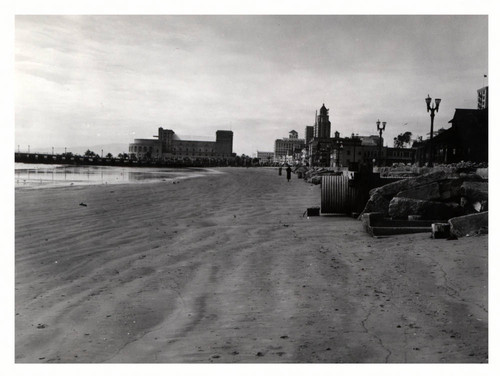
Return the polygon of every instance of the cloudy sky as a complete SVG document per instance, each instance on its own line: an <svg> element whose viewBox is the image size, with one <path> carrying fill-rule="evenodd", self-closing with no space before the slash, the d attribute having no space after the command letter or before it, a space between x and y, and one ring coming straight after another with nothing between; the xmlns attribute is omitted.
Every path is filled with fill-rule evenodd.
<svg viewBox="0 0 500 376"><path fill-rule="evenodd" d="M172 129L179 135L190 135L214 140L217 129L231 129L234 133L234 151L251 155L257 151L272 151L275 138L287 137L290 130L296 129L303 138L305 125L313 125L315 113L323 103L329 108L333 134L336 129L344 136L356 133L363 135L376 134L376 120L387 121L386 142L392 146L392 138L406 130L425 137L430 127L430 119L425 107L425 96L442 98L441 108L435 119L435 128L448 127L455 108L477 108L477 89L488 82L483 76L488 73L488 16L19 16L15 21L15 148L34 150L112 144L123 144L125 149L134 138L153 138L159 126Z"/></svg>

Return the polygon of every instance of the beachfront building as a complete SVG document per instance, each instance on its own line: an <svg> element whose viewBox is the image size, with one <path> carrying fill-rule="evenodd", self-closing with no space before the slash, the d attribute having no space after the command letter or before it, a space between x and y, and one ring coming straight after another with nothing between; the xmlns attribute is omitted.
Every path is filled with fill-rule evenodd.
<svg viewBox="0 0 500 376"><path fill-rule="evenodd" d="M327 109L323 103L322 107L320 109L320 113L318 116L316 112L315 124L314 127L313 138L322 139L326 139L330 138L331 130L331 123L329 119L329 109Z"/></svg>
<svg viewBox="0 0 500 376"><path fill-rule="evenodd" d="M379 164L379 157L381 160L381 165L388 166L398 163L402 163L406 164L414 162L415 154L415 150L411 148L404 148L382 147L380 151L380 136L376 135L366 136L361 136L353 134L349 137L340 137L339 133L335 131L335 137L333 140L330 167L337 167L341 168L346 167L350 170L357 171L360 166L367 166L372 167Z"/></svg>
<svg viewBox="0 0 500 376"><path fill-rule="evenodd" d="M362 136L353 133L350 137L341 137L339 132L335 131L334 137L326 139L313 139L308 146L308 158L309 164L313 166L343 168L348 168L352 170L356 170L361 166L371 166L376 165L379 158L380 148L379 150L380 141L380 137L376 135ZM381 157L385 165L388 155L388 147L383 147ZM399 153L397 152L391 152L391 162ZM398 160L400 162L402 159L407 160L406 157ZM414 153L410 153L412 157Z"/></svg>
<svg viewBox="0 0 500 376"><path fill-rule="evenodd" d="M456 108L453 118L449 121L451 127L440 132L435 132L431 146L430 139L414 142L413 147L415 150L415 159L421 166L429 162L432 145L433 162L442 164L455 163L462 161L466 161L484 163L488 163L488 125L489 121L488 108L488 85L477 90L477 100L478 104L477 109L466 109Z"/></svg>
<svg viewBox="0 0 500 376"><path fill-rule="evenodd" d="M312 137L310 137L310 126L306 128L306 133L308 141L305 148L306 160L312 166L321 166L326 167L331 165L331 154L335 147L335 143L330 136L331 130L331 123L329 119L329 109L327 109L323 102L319 115L316 110L314 126L312 126L313 131L312 133Z"/></svg>
<svg viewBox="0 0 500 376"><path fill-rule="evenodd" d="M305 129L305 139L306 147L314 137L314 126L306 126Z"/></svg>
<svg viewBox="0 0 500 376"><path fill-rule="evenodd" d="M302 151L305 147L305 140L298 138L298 134L295 130L289 131L289 138L275 139L274 162L285 163L292 163L300 158Z"/></svg>
<svg viewBox="0 0 500 376"><path fill-rule="evenodd" d="M381 141L383 146L384 138L381 139L379 135L371 135L369 136L358 136L361 141L361 151L362 155L359 159L361 165L375 166L378 165L379 156L380 152L380 143ZM386 159L386 148L382 146L382 154L380 157L384 162Z"/></svg>
<svg viewBox="0 0 500 376"><path fill-rule="evenodd" d="M478 94L478 105L477 109L481 110L484 109L488 108L488 86L486 86L482 88L477 90Z"/></svg>
<svg viewBox="0 0 500 376"><path fill-rule="evenodd" d="M340 137L340 133L336 130L334 138L313 139L310 145L310 149L312 152L309 159L311 165L325 167L349 167L352 169L354 165L364 162L365 149L363 150L362 140L359 136L352 134L352 137Z"/></svg>
<svg viewBox="0 0 500 376"><path fill-rule="evenodd" d="M225 159L229 159L233 157L232 145L233 143L233 131L219 130L216 133L216 141L208 141L183 140L178 137L173 130L160 127L158 131L157 139L135 139L133 143L129 144L129 154L141 160L168 160Z"/></svg>
<svg viewBox="0 0 500 376"><path fill-rule="evenodd" d="M433 154L433 162L442 164L455 163L462 161L481 162L488 162L488 108L482 109L460 109L456 108L453 119L448 122L452 124L451 128L445 130L434 136L432 144ZM425 140L412 144L416 151L415 158L421 166L429 161L430 147L430 140Z"/></svg>
<svg viewBox="0 0 500 376"><path fill-rule="evenodd" d="M133 156L140 160L148 159L157 160L161 159L162 152L161 149L161 145L159 145L158 140L152 139L134 139L133 143L129 144L129 155Z"/></svg>
<svg viewBox="0 0 500 376"><path fill-rule="evenodd" d="M306 126L306 147L304 150L304 162L311 166L324 167L331 167L340 169L347 168L351 170L358 170L361 166L370 167L377 165L380 158L383 165L388 165L394 163L409 163L414 161L415 151L411 149L402 149L383 147L380 155L380 146L385 140L378 135L362 136L352 133L350 137L341 137L339 132L335 130L334 137L330 137L331 127L331 123L329 117L329 110L323 104L319 111L319 116L316 110L314 126ZM312 137L309 139L309 133L312 127Z"/></svg>
<svg viewBox="0 0 500 376"><path fill-rule="evenodd" d="M259 163L262 164L266 163L269 164L274 161L274 152L264 151L257 151L257 159L259 159Z"/></svg>
<svg viewBox="0 0 500 376"><path fill-rule="evenodd" d="M383 149L384 163L386 166L390 166L394 164L401 164L399 163L408 164L413 164L415 157L415 149L411 148L401 148L387 147Z"/></svg>

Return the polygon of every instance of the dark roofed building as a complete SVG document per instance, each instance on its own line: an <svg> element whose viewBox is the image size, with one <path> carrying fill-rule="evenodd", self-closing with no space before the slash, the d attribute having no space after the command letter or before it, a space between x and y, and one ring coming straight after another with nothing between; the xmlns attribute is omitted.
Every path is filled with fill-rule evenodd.
<svg viewBox="0 0 500 376"><path fill-rule="evenodd" d="M434 163L454 163L462 161L481 162L488 162L488 108L484 109L456 109L453 119L449 121L453 126L437 135L433 139ZM417 148L416 157L417 161L421 164L425 164L429 159L429 139L419 143L414 143L414 147Z"/></svg>

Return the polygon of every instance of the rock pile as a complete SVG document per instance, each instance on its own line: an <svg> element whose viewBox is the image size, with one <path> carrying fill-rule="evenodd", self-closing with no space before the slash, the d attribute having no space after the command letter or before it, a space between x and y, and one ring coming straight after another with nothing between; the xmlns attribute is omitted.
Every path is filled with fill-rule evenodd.
<svg viewBox="0 0 500 376"><path fill-rule="evenodd" d="M415 218L437 220L444 222L454 218L450 223L451 233L457 236L462 236L479 231L483 233L487 231L488 191L487 171L482 170L480 174L473 172L460 172L459 168L435 171L413 178L403 179L371 190L369 199L362 214L376 212L393 219L404 219Z"/></svg>
<svg viewBox="0 0 500 376"><path fill-rule="evenodd" d="M321 177L325 175L329 175L336 174L336 173L332 171L325 168L311 168L303 173L303 176L305 180L309 183L314 184L321 184Z"/></svg>

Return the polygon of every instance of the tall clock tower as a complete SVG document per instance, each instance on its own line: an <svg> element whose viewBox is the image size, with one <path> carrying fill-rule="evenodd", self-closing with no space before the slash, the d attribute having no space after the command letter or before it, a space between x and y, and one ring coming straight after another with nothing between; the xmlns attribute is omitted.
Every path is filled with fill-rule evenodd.
<svg viewBox="0 0 500 376"><path fill-rule="evenodd" d="M320 112L316 119L315 127L314 132L314 137L317 138L330 138L331 128L331 123L329 120L329 109L326 108L324 104L323 105L320 109Z"/></svg>

